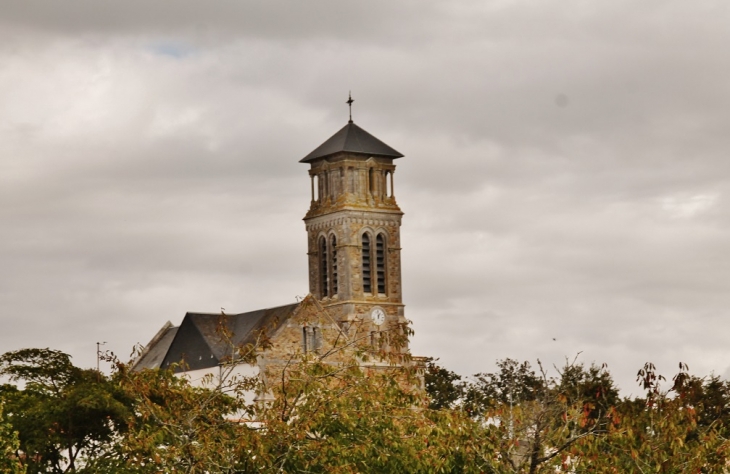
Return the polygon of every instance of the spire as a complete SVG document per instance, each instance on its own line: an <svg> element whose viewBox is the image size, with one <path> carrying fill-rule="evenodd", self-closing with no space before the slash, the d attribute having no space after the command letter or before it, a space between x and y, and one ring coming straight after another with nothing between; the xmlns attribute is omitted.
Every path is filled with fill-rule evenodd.
<svg viewBox="0 0 730 474"><path fill-rule="evenodd" d="M346 101L349 107L349 122L347 123L353 123L352 116L352 104L354 101L351 96L351 91L349 91L349 96L348 101Z"/></svg>
<svg viewBox="0 0 730 474"><path fill-rule="evenodd" d="M393 159L405 156L353 123L352 116L352 105L353 101L350 90L346 103L349 105L349 121L345 126L300 161L305 163L309 162L332 155L343 152L374 156L379 156Z"/></svg>

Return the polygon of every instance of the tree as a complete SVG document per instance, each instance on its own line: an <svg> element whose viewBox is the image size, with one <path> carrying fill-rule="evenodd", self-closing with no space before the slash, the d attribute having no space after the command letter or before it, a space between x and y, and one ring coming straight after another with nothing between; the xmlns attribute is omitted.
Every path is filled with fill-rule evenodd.
<svg viewBox="0 0 730 474"><path fill-rule="evenodd" d="M462 377L454 372L447 369L436 364L437 359L429 358L426 363L424 374L424 383L426 392L430 399L429 408L436 409L452 408L463 399L465 390L466 384L461 381Z"/></svg>
<svg viewBox="0 0 730 474"><path fill-rule="evenodd" d="M0 474L24 474L26 471L18 456L19 444L18 433L15 431L10 423L4 420L3 411L3 405L0 399Z"/></svg>
<svg viewBox="0 0 730 474"><path fill-rule="evenodd" d="M24 349L3 354L0 358L0 375L8 376L11 382L23 382L24 387L20 389L12 385L0 386L0 394L5 401L6 414L13 430L19 433L19 441L15 454L30 473L41 472L73 472L89 461L104 454L113 442L114 435L124 428L130 413L130 402L117 387L95 370L85 370L74 366L70 361L70 357L62 352L48 349Z"/></svg>
<svg viewBox="0 0 730 474"><path fill-rule="evenodd" d="M503 405L507 406L536 400L544 390L544 382L535 372L528 361L520 363L511 359L505 359L497 362L499 373L479 373L474 376L475 380L466 387L465 393L464 406L467 412L477 417L482 415L487 411Z"/></svg>
<svg viewBox="0 0 730 474"><path fill-rule="evenodd" d="M464 444L445 441L457 435L464 421L474 429L479 428L468 419L459 419L458 413L439 414L426 409L427 400L407 369L396 367L363 368L353 360L351 364L334 365L312 359L306 363L291 364L284 383L274 387L273 401L258 412L266 427L261 458L267 460L258 467L264 472L339 472L347 473L372 472L480 472L477 458L470 454L466 442L473 443L478 437L463 436ZM445 452L444 447L461 445L461 451ZM450 421L454 422L451 428L446 427Z"/></svg>
<svg viewBox="0 0 730 474"><path fill-rule="evenodd" d="M601 421L617 397L617 391L610 376L604 367L591 366L587 369L575 360L566 362L564 367L557 370L559 377L550 377L538 359L539 372L534 371L529 363L506 359L497 362L499 372L477 374L474 381L466 386L463 404L464 409L473 417L493 429L484 431L489 443L495 446L497 454L495 458L503 472L524 472L532 474L540 472L555 472L567 466L575 446L586 438L606 435L605 423Z"/></svg>
<svg viewBox="0 0 730 474"><path fill-rule="evenodd" d="M242 421L247 409L242 399L225 393L224 388L210 380L210 388L192 387L186 378L176 376L172 370L145 370L138 372L130 371L128 366L120 365L114 378L127 393L134 398L135 416L129 422L129 427L119 441L116 457L107 461L106 468L119 473L123 468L130 472L147 473L169 472L202 473L210 472L223 473L252 472L247 453L256 442L255 433Z"/></svg>
<svg viewBox="0 0 730 474"><path fill-rule="evenodd" d="M663 389L661 383L666 379L657 372L654 364L648 363L637 373L637 379L646 391L645 397L622 400L611 415L612 423L608 425L609 431L607 436L578 446L574 453L577 464L595 473L646 472L673 473L727 473L730 444L724 434L728 429L726 421L717 415L718 381L713 377L706 381L690 376L687 365L680 363L680 371L673 379L673 385L668 389Z"/></svg>
<svg viewBox="0 0 730 474"><path fill-rule="evenodd" d="M252 363L258 357L257 344L236 348L219 378L210 377L208 387L194 387L171 369L135 371L115 359L111 377L73 367L67 355L44 348L19 351L0 356L2 373L26 384L20 388L8 384L2 388L6 418L0 412L0 447L6 451L0 462L0 473L45 472L112 472L122 474L149 474L163 472L205 473L360 472L407 473L642 473L726 473L730 446L727 436L730 386L716 377L693 377L684 363L670 384L648 363L636 377L646 391L642 397L621 400L606 367L568 361L551 377L538 361L538 371L527 362L499 361L497 372L479 374L465 383L458 375L429 361L422 381L418 365L394 363L403 360L395 337L376 347L347 347L356 340L313 352L295 354L266 376L266 387L260 377L233 377L234 362ZM254 390L262 396L249 405L240 394Z"/></svg>
<svg viewBox="0 0 730 474"><path fill-rule="evenodd" d="M261 380L256 376L235 375L237 364L252 364L256 362L260 350L270 345L265 329L259 332L254 342L237 346L232 343L232 335L221 319L217 333L230 345L229 358L222 360L221 372L215 377L209 375L204 378L202 387L191 386L188 379L174 374L178 366L174 365L166 369L134 371L132 364L123 363L115 357L110 357L114 370L112 379L134 402L134 416L128 421L128 428L117 444L117 456L107 462L106 471L137 473L182 472L191 474L212 472L225 473L258 472L253 466L260 441L256 428L260 424L252 420L253 406L247 404L243 394L262 391Z"/></svg>

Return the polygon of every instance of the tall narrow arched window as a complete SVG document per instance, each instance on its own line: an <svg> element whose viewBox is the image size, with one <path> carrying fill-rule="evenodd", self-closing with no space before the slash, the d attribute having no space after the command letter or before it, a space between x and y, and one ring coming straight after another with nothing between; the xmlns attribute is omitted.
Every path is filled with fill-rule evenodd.
<svg viewBox="0 0 730 474"><path fill-rule="evenodd" d="M332 235L330 241L331 263L331 284L332 296L338 295L338 277L337 254L337 243L336 236Z"/></svg>
<svg viewBox="0 0 730 474"><path fill-rule="evenodd" d="M328 182L329 190L329 196L332 201L336 198L337 188L337 172L338 171L334 170L329 173L328 174L329 184Z"/></svg>
<svg viewBox="0 0 730 474"><path fill-rule="evenodd" d="M361 255L362 265L363 291L366 293L372 293L371 266L371 246L370 237L366 232L362 236L362 257Z"/></svg>
<svg viewBox="0 0 730 474"><path fill-rule="evenodd" d="M385 249L385 239L383 234L378 234L376 238L376 260L378 294L386 294L386 272Z"/></svg>
<svg viewBox="0 0 730 474"><path fill-rule="evenodd" d="M326 238L322 236L319 240L319 267L320 287L321 297L325 297L329 296L328 266L327 249L327 243Z"/></svg>
<svg viewBox="0 0 730 474"><path fill-rule="evenodd" d="M346 193L346 183L345 172L345 168L343 167L344 168L340 168L339 172L338 189L338 195L342 195L342 194Z"/></svg>
<svg viewBox="0 0 730 474"><path fill-rule="evenodd" d="M321 348L322 342L321 332L319 328L315 326L303 326L302 329L302 349L303 353L317 352Z"/></svg>

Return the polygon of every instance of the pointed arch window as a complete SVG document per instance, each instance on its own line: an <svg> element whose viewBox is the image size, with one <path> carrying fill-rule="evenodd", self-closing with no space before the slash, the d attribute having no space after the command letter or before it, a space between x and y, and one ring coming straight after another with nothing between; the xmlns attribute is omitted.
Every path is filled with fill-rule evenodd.
<svg viewBox="0 0 730 474"><path fill-rule="evenodd" d="M365 233L362 236L362 256L361 254L362 266L363 290L366 293L372 293L371 264L371 243L369 234Z"/></svg>
<svg viewBox="0 0 730 474"><path fill-rule="evenodd" d="M338 294L338 273L337 250L337 240L335 235L332 235L330 241L331 263L330 273L331 291L331 295L329 296L334 296Z"/></svg>
<svg viewBox="0 0 730 474"><path fill-rule="evenodd" d="M319 271L320 287L321 297L325 297L330 296L329 292L328 269L327 246L327 240L323 235L319 240Z"/></svg>
<svg viewBox="0 0 730 474"><path fill-rule="evenodd" d="M386 274L385 239L383 234L378 234L376 238L376 268L377 288L379 294L386 294Z"/></svg>

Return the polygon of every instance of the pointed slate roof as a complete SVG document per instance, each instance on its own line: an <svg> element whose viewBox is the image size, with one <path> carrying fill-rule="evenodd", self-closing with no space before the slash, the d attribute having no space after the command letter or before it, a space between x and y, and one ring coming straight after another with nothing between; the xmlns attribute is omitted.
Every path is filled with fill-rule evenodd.
<svg viewBox="0 0 730 474"><path fill-rule="evenodd" d="M299 162L305 163L340 152L359 153L374 156L381 156L395 158L399 158L405 156L362 129L351 121L317 148Z"/></svg>
<svg viewBox="0 0 730 474"><path fill-rule="evenodd" d="M134 369L139 370L147 368L167 368L172 364L184 362L186 367L178 367L176 371L205 369L217 366L223 360L231 358L232 346L236 347L250 343L254 344L259 333L265 331L270 335L288 319L293 315L299 303L231 315L211 313L187 313L179 327L164 327L145 349L142 356L135 362ZM225 332L229 334L230 340L226 337Z"/></svg>

